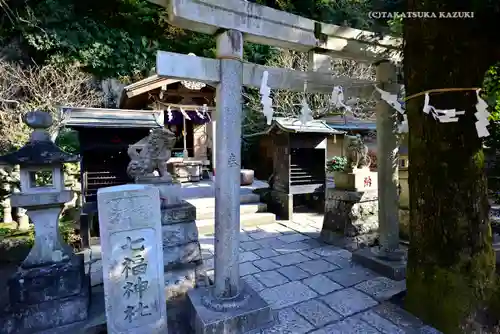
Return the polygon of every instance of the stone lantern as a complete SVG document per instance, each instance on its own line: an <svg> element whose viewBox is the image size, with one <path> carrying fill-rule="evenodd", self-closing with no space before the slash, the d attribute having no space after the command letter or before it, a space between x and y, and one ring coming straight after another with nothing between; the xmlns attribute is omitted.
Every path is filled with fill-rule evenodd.
<svg viewBox="0 0 500 334"><path fill-rule="evenodd" d="M83 256L76 256L60 235L58 220L65 204L73 199L73 192L64 188L63 164L67 162L77 162L79 157L63 152L53 143L47 130L52 124L52 118L49 113L38 111L26 113L23 121L33 130L29 142L17 151L0 157L0 163L20 166L20 192L11 195L12 206L25 208L35 228L35 239L33 247L17 271L8 281L9 293L8 305L5 310L0 309L0 333L34 332L57 327L86 319L89 305L89 281L85 273Z"/></svg>

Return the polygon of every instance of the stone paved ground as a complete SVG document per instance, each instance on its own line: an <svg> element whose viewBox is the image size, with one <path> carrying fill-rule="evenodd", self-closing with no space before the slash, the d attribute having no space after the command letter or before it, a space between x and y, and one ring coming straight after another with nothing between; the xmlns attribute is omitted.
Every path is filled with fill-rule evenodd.
<svg viewBox="0 0 500 334"><path fill-rule="evenodd" d="M440 333L401 309L386 301L390 298L405 289L405 282L397 282L378 275L362 267L351 262L351 253L346 250L320 243L317 239L321 228L322 217L309 214L294 214L294 222L283 222L241 230L240 269L241 277L257 291L263 299L270 303L275 313L276 323L271 327L251 333L256 334L286 333L290 334L381 333L393 334L404 333ZM213 236L201 236L200 241L207 270L213 276Z"/></svg>

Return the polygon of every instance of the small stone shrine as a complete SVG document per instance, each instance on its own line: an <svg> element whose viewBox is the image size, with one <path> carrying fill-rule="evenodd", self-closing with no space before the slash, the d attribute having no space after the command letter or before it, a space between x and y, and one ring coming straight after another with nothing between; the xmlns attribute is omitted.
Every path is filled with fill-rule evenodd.
<svg viewBox="0 0 500 334"><path fill-rule="evenodd" d="M347 141L346 153L347 157L347 165L344 171L334 172L335 188L327 188L325 203L325 212L321 238L326 242L343 246L351 250L373 245L377 237L378 225L378 198L377 173L370 171L370 159L368 155L368 149L359 135L346 137Z"/></svg>
<svg viewBox="0 0 500 334"><path fill-rule="evenodd" d="M24 122L34 130L31 134L29 142L17 151L0 157L0 163L20 166L21 191L11 195L12 206L25 208L35 228L34 246L15 274L8 280L8 302L6 307L0 311L0 332L8 334L19 333L32 333L73 323L87 319L90 293L89 278L85 274L83 256L75 255L70 247L63 240L59 232L58 219L65 203L72 200L73 192L64 189L63 163L78 161L78 157L61 151L51 140L47 130L52 124L52 118L50 114L42 111L28 112L24 117Z"/></svg>
<svg viewBox="0 0 500 334"><path fill-rule="evenodd" d="M170 158L172 149L175 143L175 134L162 127L151 129L150 135L131 146L128 151L131 161L127 169L130 177L140 184L151 184L159 189L161 202L161 220L163 240L163 259L165 274L165 293L167 298L168 318L169 329L171 333L189 333L189 316L186 292L194 288L207 285L208 283L202 264L201 250L198 238L198 230L195 222L196 214L196 207L180 198L180 184L174 180L167 170L167 162Z"/></svg>

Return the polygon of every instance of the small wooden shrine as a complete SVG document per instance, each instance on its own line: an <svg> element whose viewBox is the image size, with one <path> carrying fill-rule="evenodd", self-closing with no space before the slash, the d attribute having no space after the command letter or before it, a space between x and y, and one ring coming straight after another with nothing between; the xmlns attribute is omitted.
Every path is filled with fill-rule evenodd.
<svg viewBox="0 0 500 334"><path fill-rule="evenodd" d="M164 125L164 116L163 111L148 110L144 111L116 109L86 108L63 108L62 112L65 126L77 131L80 145L80 152L81 160L80 165L82 197L82 206L81 227L82 239L89 237L89 229L97 210L97 192L99 188L125 184L133 182L128 176L126 170L130 159L127 153L129 146L137 142L148 135L150 129ZM99 226L94 223L96 231Z"/></svg>
<svg viewBox="0 0 500 334"><path fill-rule="evenodd" d="M345 133L328 126L324 121L314 120L303 125L299 120L290 118L276 118L267 132L272 137L273 165L273 176L271 184L273 201L276 213L282 219L291 219L293 212L293 196L305 194L324 194L326 181L327 137Z"/></svg>
<svg viewBox="0 0 500 334"><path fill-rule="evenodd" d="M123 109L152 109L165 111L165 126L176 134L177 140L172 152L172 158L180 158L177 162L198 160L202 161L204 165L208 165L211 159L212 137L212 114L215 108L215 88L204 83L178 80L154 75L125 87L118 106Z"/></svg>

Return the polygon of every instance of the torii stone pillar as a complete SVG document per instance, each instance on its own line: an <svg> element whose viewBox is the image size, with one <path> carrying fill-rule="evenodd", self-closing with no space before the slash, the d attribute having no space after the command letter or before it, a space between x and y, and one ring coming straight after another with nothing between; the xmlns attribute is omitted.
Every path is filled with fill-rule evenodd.
<svg viewBox="0 0 500 334"><path fill-rule="evenodd" d="M378 195L379 247L361 249L353 254L353 260L379 273L396 280L401 280L405 278L406 268L405 253L399 248L399 209L398 178L399 148L396 136L396 110L383 100L381 98L376 106L377 128L377 149ZM397 81L397 73L396 66L389 61L382 61L376 64L376 74L379 88L392 94L398 94L400 87Z"/></svg>
<svg viewBox="0 0 500 334"><path fill-rule="evenodd" d="M399 237L399 227L398 210L399 206L398 183L399 147L395 133L396 129L396 110L382 100L377 103L376 111L377 119L377 154L379 194L379 231L381 256L386 256L392 258L396 255L396 259L399 259ZM380 82L380 88L390 93L395 94L399 92L400 87L397 83L397 76L396 67L387 60L378 64L376 69L377 73L377 81Z"/></svg>
<svg viewBox="0 0 500 334"><path fill-rule="evenodd" d="M239 269L240 198L241 131L243 72L243 36L240 31L229 30L217 35L217 57L220 62L220 78L216 90L216 131L215 135L217 146L215 146L216 164L215 189L215 286L202 289L195 289L188 292L193 318L193 330L195 334L222 333L244 333L271 324L273 319L269 305L248 285L240 280Z"/></svg>
<svg viewBox="0 0 500 334"><path fill-rule="evenodd" d="M239 292L239 244L240 222L240 174L241 152L241 126L242 116L243 36L241 32L230 30L217 36L217 57L220 61L220 80L216 89L216 120L217 124L215 136L217 145L216 150L215 205L215 292L217 297L224 298L236 297Z"/></svg>

